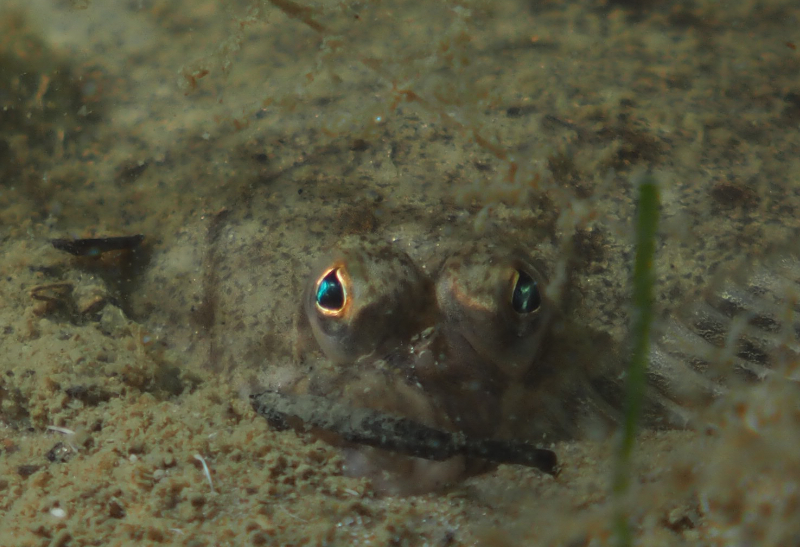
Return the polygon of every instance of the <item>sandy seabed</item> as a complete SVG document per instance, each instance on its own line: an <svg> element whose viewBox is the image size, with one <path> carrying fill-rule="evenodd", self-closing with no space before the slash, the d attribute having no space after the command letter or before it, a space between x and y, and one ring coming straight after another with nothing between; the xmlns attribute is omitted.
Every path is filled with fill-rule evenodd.
<svg viewBox="0 0 800 547"><path fill-rule="evenodd" d="M0 8L0 303L0 545L582 545L611 544L614 508L609 489L614 445L602 435L552 443L563 467L558 478L508 465L436 493L407 497L378 497L367 479L344 478L339 450L307 435L275 431L249 407L241 386L279 380L306 350L296 332L298 299L312 256L344 234L370 232L401 238L424 255L442 239L501 233L537 250L552 265L568 263L576 313L590 330L624 348L635 201L630 181L648 169L656 175L662 194L658 302L665 318L713 280L713 270L797 248L800 200L800 34L800 10L794 1L601 2L308 3L146 1L115 3L35 1ZM796 385L773 377L759 385L736 388L710 406L696 430L644 431L637 443L628 508L636 545L792 545L800 538L800 418ZM51 238L145 234L139 251L78 258L53 248Z"/></svg>

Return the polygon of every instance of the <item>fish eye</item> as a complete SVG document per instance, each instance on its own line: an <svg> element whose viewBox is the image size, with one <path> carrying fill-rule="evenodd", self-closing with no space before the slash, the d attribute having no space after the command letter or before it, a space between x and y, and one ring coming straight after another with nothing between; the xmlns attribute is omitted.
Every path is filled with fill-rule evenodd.
<svg viewBox="0 0 800 547"><path fill-rule="evenodd" d="M538 310L541 304L541 296L539 291L538 284L532 277L523 270L517 269L514 273L512 280L513 286L513 291L511 297L511 302L512 308L516 313L523 314L528 314Z"/></svg>
<svg viewBox="0 0 800 547"><path fill-rule="evenodd" d="M335 314L340 312L344 309L347 298L347 293L341 275L340 268L335 268L330 270L321 277L317 284L316 297L316 305L323 313L330 314Z"/></svg>

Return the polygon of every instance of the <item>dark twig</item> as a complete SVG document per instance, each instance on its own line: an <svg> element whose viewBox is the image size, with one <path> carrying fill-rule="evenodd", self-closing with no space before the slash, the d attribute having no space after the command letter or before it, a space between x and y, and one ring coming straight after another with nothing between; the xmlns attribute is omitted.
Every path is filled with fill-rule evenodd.
<svg viewBox="0 0 800 547"><path fill-rule="evenodd" d="M431 460L441 461L459 455L463 455L501 463L517 464L535 468L552 475L559 473L556 454L552 451L521 442L498 440L468 438L462 433L453 433L432 428L411 420L364 408L353 408L323 397L307 395L287 395L270 390L250 396L251 402L256 412L265 417L272 426L281 429L291 427L317 428L337 434L345 441L369 446Z"/></svg>

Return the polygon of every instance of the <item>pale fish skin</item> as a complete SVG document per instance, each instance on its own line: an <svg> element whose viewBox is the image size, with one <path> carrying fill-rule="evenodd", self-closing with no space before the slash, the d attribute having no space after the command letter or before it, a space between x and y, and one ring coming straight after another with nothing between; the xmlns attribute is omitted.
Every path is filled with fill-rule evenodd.
<svg viewBox="0 0 800 547"><path fill-rule="evenodd" d="M371 408L413 419L430 426L480 437L495 437L502 419L503 397L510 384L527 377L542 344L552 306L541 291L545 280L537 267L519 252L477 243L446 258L434 281L421 271L404 252L382 239L360 236L346 237L319 259L310 276L303 297L303 309L314 338L327 359L295 390L333 397L354 406ZM347 473L370 476L379 490L396 493L417 493L439 488L483 467L483 463L468 462L459 456L442 463L390 454L374 449L351 447L346 449Z"/></svg>
<svg viewBox="0 0 800 547"><path fill-rule="evenodd" d="M303 294L303 314L324 358L293 390L331 397L352 406L370 408L413 419L425 425L485 438L521 437L535 441L607 434L614 429L623 397L625 350L606 337L581 329L580 318L565 317L547 292L543 266L521 249L477 241L448 254L430 276L394 244L376 237L348 236L316 261ZM787 313L786 295L799 293L800 269L796 260L788 259L757 268L750 277L727 277L676 316L660 323L651 353L645 423L652 427L683 427L696 425L697 410L727 390L730 373L709 363L724 362L738 374L752 380L763 379L776 365L771 357L776 347L797 357L796 334L800 329ZM444 462L434 462L363 447L345 446L346 474L370 477L379 493L412 494L439 489L486 468L485 464L456 457ZM797 310L800 298L789 299Z"/></svg>

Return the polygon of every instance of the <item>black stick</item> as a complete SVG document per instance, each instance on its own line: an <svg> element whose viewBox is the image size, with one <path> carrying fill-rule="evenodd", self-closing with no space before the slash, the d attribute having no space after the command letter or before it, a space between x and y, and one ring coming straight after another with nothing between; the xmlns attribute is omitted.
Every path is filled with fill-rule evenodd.
<svg viewBox="0 0 800 547"><path fill-rule="evenodd" d="M337 434L346 441L370 446L426 459L440 461L459 455L474 457L500 463L516 464L536 468L550 475L556 475L558 471L557 455L552 451L522 442L498 440L468 438L462 433L452 433L429 427L414 421L370 409L349 407L323 397L308 395L290 395L272 391L267 391L250 396L252 407L274 427L285 430L294 421L300 421L306 427L314 427Z"/></svg>
<svg viewBox="0 0 800 547"><path fill-rule="evenodd" d="M51 242L56 249L64 251L77 256L83 256L96 257L105 252L119 250L131 250L138 246L144 239L144 235L98 238L70 239L52 239Z"/></svg>

